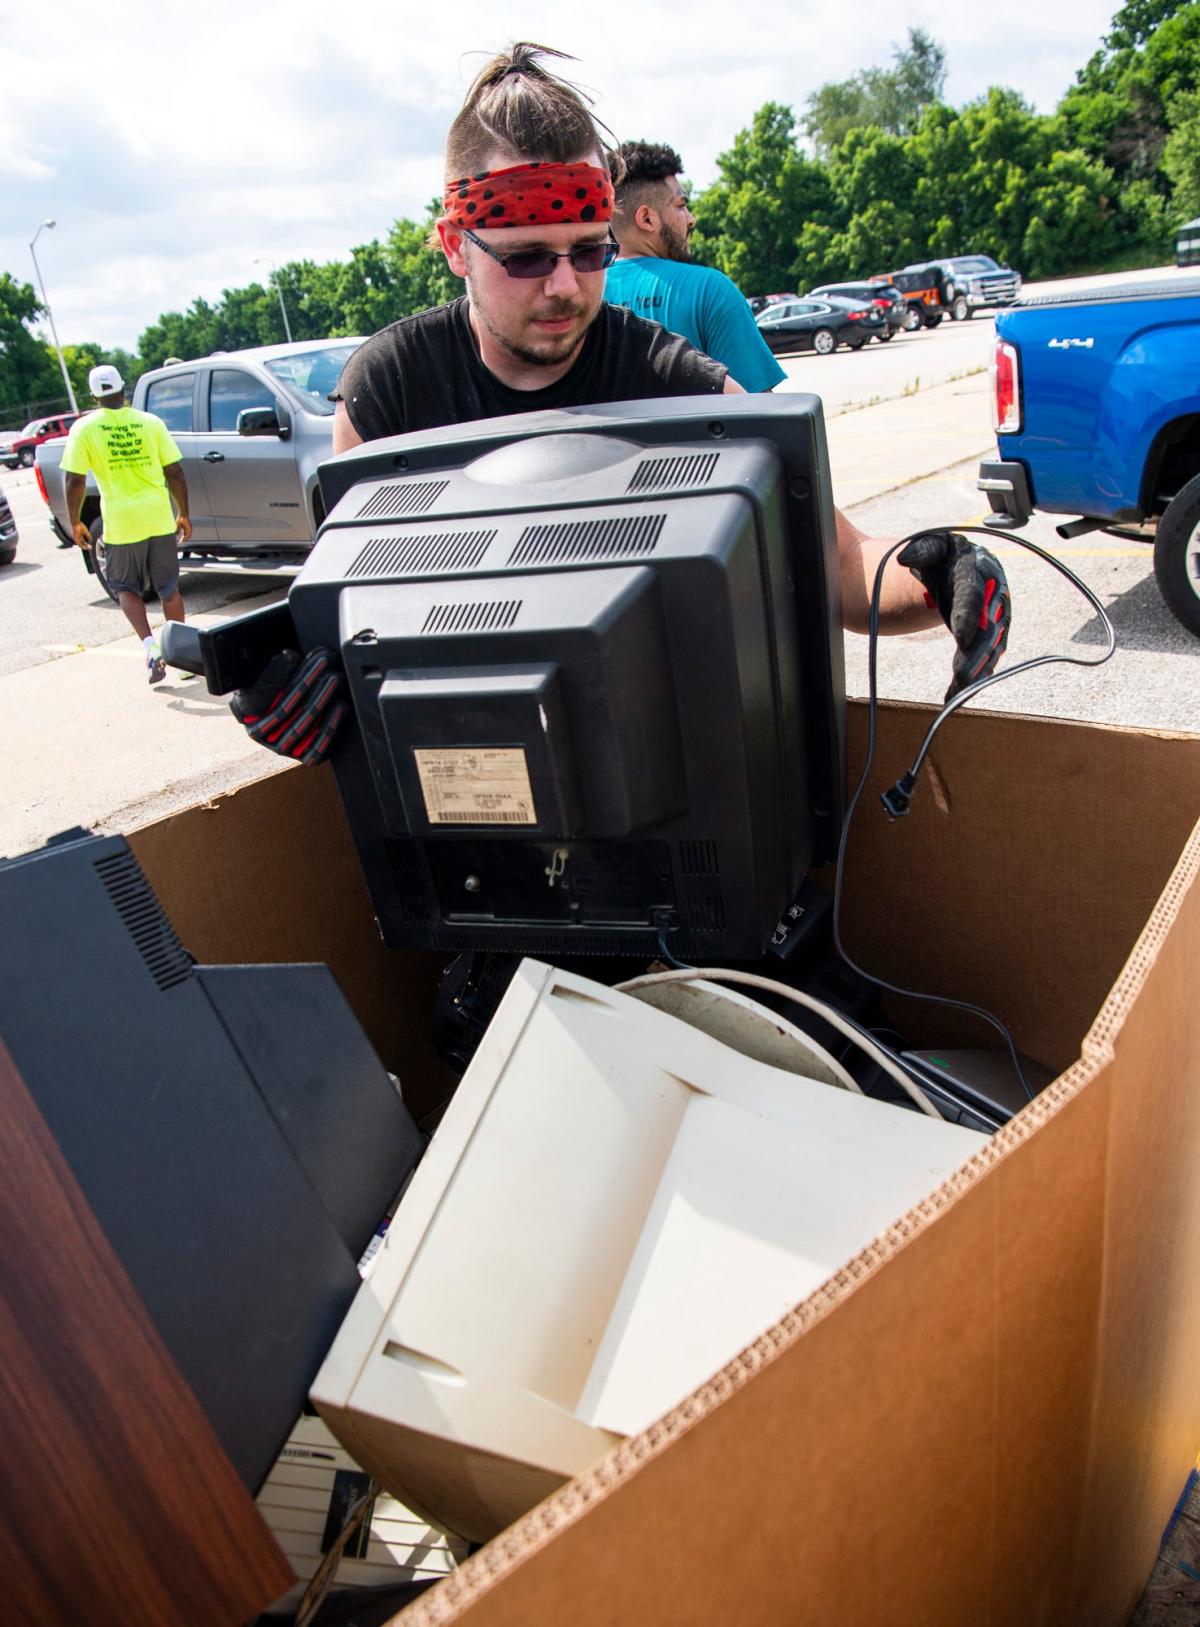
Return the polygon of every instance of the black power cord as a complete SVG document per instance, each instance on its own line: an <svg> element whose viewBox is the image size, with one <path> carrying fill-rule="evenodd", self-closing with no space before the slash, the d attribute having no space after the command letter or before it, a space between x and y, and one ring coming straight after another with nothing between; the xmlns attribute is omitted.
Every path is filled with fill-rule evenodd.
<svg viewBox="0 0 1200 1627"><path fill-rule="evenodd" d="M844 815L836 860L832 933L835 950L847 966L883 990L897 995L961 1010L983 1019L1004 1038L1018 1078L1029 1101L1036 1095L1023 1071L1011 1033L1001 1019L974 1003L901 987L866 971L847 952L841 939L840 920L845 855L851 823L874 763L877 734L877 654L883 573L890 558L928 527L896 542L881 559L874 578L870 609L868 659L869 692L868 739L864 768ZM1059 571L1078 589L1099 615L1108 637L1107 649L1095 659L1069 655L1040 655L980 679L954 695L937 714L910 769L881 797L886 810L894 819L907 813L919 773L936 734L948 717L985 688L1041 665L1056 663L1097 666L1110 659L1116 648L1116 635L1105 609L1093 591L1059 560L1027 539L1011 536L1006 539L1029 551ZM993 532L971 525L945 528L961 533L972 532L995 540ZM877 1041L903 1068L895 1053Z"/></svg>

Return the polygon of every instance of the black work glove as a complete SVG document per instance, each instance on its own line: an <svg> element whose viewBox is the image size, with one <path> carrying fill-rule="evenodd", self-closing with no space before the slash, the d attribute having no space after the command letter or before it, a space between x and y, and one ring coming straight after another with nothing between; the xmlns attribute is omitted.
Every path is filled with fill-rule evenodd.
<svg viewBox="0 0 1200 1627"><path fill-rule="evenodd" d="M992 553L951 530L931 530L912 539L897 556L900 564L909 568L925 588L926 602L938 610L958 645L953 664L953 677L946 693L946 700L994 670L1007 644L1010 624L1010 596L1004 571Z"/></svg>
<svg viewBox="0 0 1200 1627"><path fill-rule="evenodd" d="M296 651L284 650L272 658L253 685L235 691L229 707L253 739L280 754L309 764L323 760L348 707L340 698L343 686L341 676L331 668L331 652L319 646L302 659Z"/></svg>

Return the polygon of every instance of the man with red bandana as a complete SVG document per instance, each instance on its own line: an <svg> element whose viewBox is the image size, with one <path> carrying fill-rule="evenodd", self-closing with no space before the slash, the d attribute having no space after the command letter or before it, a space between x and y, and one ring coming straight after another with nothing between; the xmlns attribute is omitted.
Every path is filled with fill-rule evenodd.
<svg viewBox="0 0 1200 1627"><path fill-rule="evenodd" d="M355 352L339 381L333 436L334 452L383 436L504 414L611 401L741 391L726 369L658 325L604 302L604 272L617 253L610 226L615 203L610 171L618 162L579 91L547 71L542 59L563 54L523 42L494 58L479 74L448 134L444 212L435 229L451 270L467 284L464 297L406 318L380 331ZM944 599L939 573L954 573L955 637L975 668L978 639L963 630L982 616L986 581L994 580L993 600L1007 607L1007 588L998 562L981 559L973 587L968 563L985 552L968 543L966 555L946 544L943 567L927 548L921 555L922 581L894 557L884 573L880 630L899 634L936 625ZM871 583L887 544L868 539L838 511L837 524L844 622L851 631L868 631ZM994 643L995 627L974 629ZM1000 642L985 671L1000 657Z"/></svg>
<svg viewBox="0 0 1200 1627"><path fill-rule="evenodd" d="M538 68L533 48L519 46L485 70L450 132L443 216L436 229L450 268L467 283L463 298L404 319L379 332L356 352L340 379L334 429L334 451L385 435L509 413L622 400L735 390L724 368L676 337L604 301L604 271L617 253L610 226L615 200L608 159L590 115L573 91ZM488 88L501 116L483 114ZM558 103L548 121L540 104L549 98ZM525 157L536 135L534 157Z"/></svg>
<svg viewBox="0 0 1200 1627"><path fill-rule="evenodd" d="M393 322L359 347L346 365L335 393L334 452L403 432L534 410L696 394L744 393L724 367L659 325L604 301L604 273L618 253L610 226L614 208L613 167L620 164L579 92L547 70L541 59L563 54L523 42L493 59L478 76L448 133L444 211L435 229L448 265L467 287L458 300ZM1008 593L1000 567L989 554L949 532L925 537L918 557L907 550L886 566L880 608L881 631L920 631L945 618L959 645L954 672L981 676L995 665L1007 639ZM307 760L323 754L333 733L275 727L275 717L314 711L309 690L328 678L311 666L315 651L290 686L273 678L234 700L234 709L265 744ZM868 539L838 511L836 516L844 624L853 631L868 631L872 579L889 544Z"/></svg>

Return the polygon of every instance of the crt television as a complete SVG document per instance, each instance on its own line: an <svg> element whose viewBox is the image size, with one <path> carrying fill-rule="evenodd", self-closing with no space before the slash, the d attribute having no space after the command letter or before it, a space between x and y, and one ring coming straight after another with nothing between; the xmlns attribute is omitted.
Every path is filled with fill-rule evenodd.
<svg viewBox="0 0 1200 1627"><path fill-rule="evenodd" d="M833 856L842 809L844 685L834 516L820 400L797 395L675 398L528 414L421 431L363 445L320 469L328 520L288 599L300 648L333 647L344 667L358 727L343 729L333 766L385 940L394 947L573 955L652 953L660 942L686 959L758 957L812 862Z"/></svg>

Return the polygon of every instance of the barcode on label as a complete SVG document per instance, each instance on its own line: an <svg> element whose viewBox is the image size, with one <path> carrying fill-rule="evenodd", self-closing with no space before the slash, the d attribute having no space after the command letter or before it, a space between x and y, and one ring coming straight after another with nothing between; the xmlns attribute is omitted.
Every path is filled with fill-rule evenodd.
<svg viewBox="0 0 1200 1627"><path fill-rule="evenodd" d="M498 812L486 814L467 812L455 812L443 811L436 816L437 822L442 823L493 824L530 824L535 822L520 812Z"/></svg>
<svg viewBox="0 0 1200 1627"><path fill-rule="evenodd" d="M524 750L516 747L483 747L475 748L418 748L414 754L424 796L427 817L431 825L455 824L481 826L534 826L537 820Z"/></svg>

